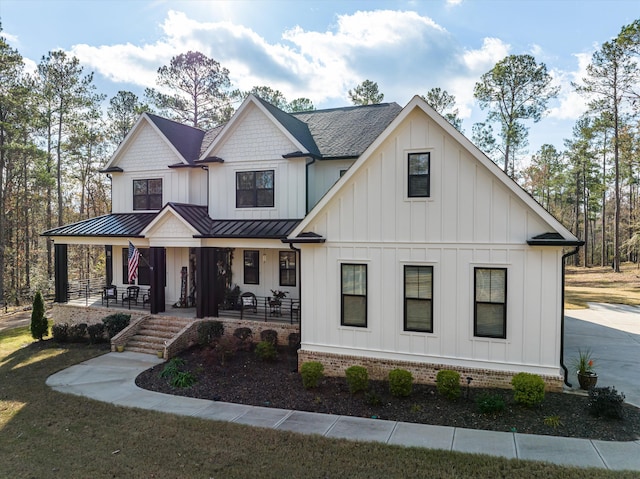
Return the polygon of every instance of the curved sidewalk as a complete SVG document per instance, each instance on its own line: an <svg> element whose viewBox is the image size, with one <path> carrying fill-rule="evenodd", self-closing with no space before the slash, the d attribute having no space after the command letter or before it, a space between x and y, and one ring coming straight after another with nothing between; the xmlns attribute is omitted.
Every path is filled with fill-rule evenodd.
<svg viewBox="0 0 640 479"><path fill-rule="evenodd" d="M640 441L616 442L467 429L314 413L227 403L170 395L144 390L134 385L137 374L163 361L149 355L131 352L105 354L58 372L47 379L46 384L58 391L87 397L121 406L133 407L208 419L227 421L248 425L357 441L372 441L404 446L411 446L522 459L544 461L561 465L595 467L619 470L640 470Z"/></svg>

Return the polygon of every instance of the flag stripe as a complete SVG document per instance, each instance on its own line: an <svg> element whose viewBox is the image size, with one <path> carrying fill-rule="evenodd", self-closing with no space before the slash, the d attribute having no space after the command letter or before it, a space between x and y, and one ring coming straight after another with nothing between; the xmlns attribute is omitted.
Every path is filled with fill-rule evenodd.
<svg viewBox="0 0 640 479"><path fill-rule="evenodd" d="M139 262L140 254L139 250L129 241L128 258L128 281L130 284L134 282L137 277L138 273L138 266Z"/></svg>

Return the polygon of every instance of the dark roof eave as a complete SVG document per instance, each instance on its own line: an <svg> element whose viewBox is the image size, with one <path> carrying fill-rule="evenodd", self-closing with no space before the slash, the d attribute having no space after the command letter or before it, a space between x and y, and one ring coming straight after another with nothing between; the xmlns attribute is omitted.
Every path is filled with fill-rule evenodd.
<svg viewBox="0 0 640 479"><path fill-rule="evenodd" d="M196 164L217 163L224 163L224 159L221 158L216 156L212 156L214 157L208 157L200 160L200 159L195 161Z"/></svg>
<svg viewBox="0 0 640 479"><path fill-rule="evenodd" d="M284 154L283 153L282 158L286 159L301 158L306 158L310 157L316 159L322 159L322 156L320 155L309 152L305 152L297 151L290 153Z"/></svg>
<svg viewBox="0 0 640 479"><path fill-rule="evenodd" d="M284 243L290 244L299 243L305 243L309 244L314 243L320 244L326 242L326 238L322 237L299 237L297 238L287 238L280 240Z"/></svg>
<svg viewBox="0 0 640 479"><path fill-rule="evenodd" d="M576 246L582 246L586 243L581 240L576 240L554 239L537 239L532 239L526 241L529 246L553 246L557 247Z"/></svg>
<svg viewBox="0 0 640 479"><path fill-rule="evenodd" d="M100 173L112 173L116 172L120 173L125 171L120 167L110 167L105 169L99 170Z"/></svg>

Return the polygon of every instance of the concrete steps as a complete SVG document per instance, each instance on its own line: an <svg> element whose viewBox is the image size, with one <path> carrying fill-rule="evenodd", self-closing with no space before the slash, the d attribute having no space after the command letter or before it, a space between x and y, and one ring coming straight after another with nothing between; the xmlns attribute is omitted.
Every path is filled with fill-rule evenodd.
<svg viewBox="0 0 640 479"><path fill-rule="evenodd" d="M125 346L126 350L143 353L156 355L160 351L164 351L165 344L175 337L182 329L194 320L187 318L178 318L150 317L144 321L143 325L139 330L132 338L128 340Z"/></svg>

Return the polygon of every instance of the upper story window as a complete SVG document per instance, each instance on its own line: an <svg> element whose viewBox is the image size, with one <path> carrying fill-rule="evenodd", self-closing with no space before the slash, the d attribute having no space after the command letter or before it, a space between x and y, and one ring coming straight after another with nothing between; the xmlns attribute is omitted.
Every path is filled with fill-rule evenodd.
<svg viewBox="0 0 640 479"><path fill-rule="evenodd" d="M506 268L485 268L477 267L474 272L475 276L474 287L475 291L474 298L475 305L474 324L474 335L479 337L506 338L506 305L507 283L507 272Z"/></svg>
<svg viewBox="0 0 640 479"><path fill-rule="evenodd" d="M279 282L280 286L296 286L296 255L295 251L279 251L279 262L280 280Z"/></svg>
<svg viewBox="0 0 640 479"><path fill-rule="evenodd" d="M341 324L344 326L352 326L367 327L367 265L363 264L341 264L341 294L342 298L341 305Z"/></svg>
<svg viewBox="0 0 640 479"><path fill-rule="evenodd" d="M158 210L162 208L162 179L142 179L140 180L133 180L133 210Z"/></svg>
<svg viewBox="0 0 640 479"><path fill-rule="evenodd" d="M433 266L415 266L405 265L404 270L404 331L433 332Z"/></svg>
<svg viewBox="0 0 640 479"><path fill-rule="evenodd" d="M261 207L274 207L274 170L265 170L263 171L256 171L236 172L236 208Z"/></svg>
<svg viewBox="0 0 640 479"><path fill-rule="evenodd" d="M430 197L430 155L429 151L424 153L408 153L408 197Z"/></svg>

